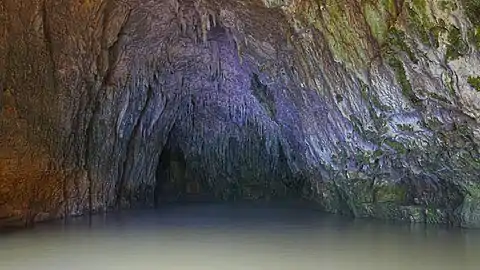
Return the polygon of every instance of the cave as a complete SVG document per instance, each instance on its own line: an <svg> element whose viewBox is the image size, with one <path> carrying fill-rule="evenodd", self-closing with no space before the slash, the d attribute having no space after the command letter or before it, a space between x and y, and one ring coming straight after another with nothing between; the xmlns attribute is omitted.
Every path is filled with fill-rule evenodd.
<svg viewBox="0 0 480 270"><path fill-rule="evenodd" d="M0 3L0 227L121 210L147 207L160 208L164 204L179 202L262 201L302 201L324 211L359 218L368 218L425 224L443 224L471 228L480 227L480 123L480 73L478 1L393 1L374 4L368 1L256 0L157 0L23 1L5 0Z"/></svg>
<svg viewBox="0 0 480 270"><path fill-rule="evenodd" d="M474 229L480 228L480 4L478 0L136 0L1 0L0 5L0 268L13 269L138 269L324 269L392 269L400 265L409 269L478 269L480 240Z"/></svg>

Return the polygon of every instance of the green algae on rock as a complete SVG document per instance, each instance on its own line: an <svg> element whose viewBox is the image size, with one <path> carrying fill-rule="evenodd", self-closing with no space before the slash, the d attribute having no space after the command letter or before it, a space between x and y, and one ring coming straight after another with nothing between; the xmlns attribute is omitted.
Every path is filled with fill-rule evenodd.
<svg viewBox="0 0 480 270"><path fill-rule="evenodd" d="M480 76L474 77L475 76L470 76L469 75L468 80L467 80L471 87L472 87L476 90L480 92Z"/></svg>
<svg viewBox="0 0 480 270"><path fill-rule="evenodd" d="M468 186L467 193L461 206L458 210L461 220L461 225L465 227L477 227L480 220L480 186L477 184L473 184Z"/></svg>

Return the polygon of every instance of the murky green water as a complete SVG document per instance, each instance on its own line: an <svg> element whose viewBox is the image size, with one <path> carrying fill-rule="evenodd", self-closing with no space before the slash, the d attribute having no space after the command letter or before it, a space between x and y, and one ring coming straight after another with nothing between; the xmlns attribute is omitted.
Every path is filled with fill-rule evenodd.
<svg viewBox="0 0 480 270"><path fill-rule="evenodd" d="M199 269L228 270L245 269L252 270L287 269L291 270L314 269L329 269L347 270L351 269L386 270L403 269L444 270L480 269L480 231L450 230L439 228L426 229L422 226L387 224L382 222L361 220L354 221L301 208L273 206L199 204L167 206L160 210L149 210L94 217L90 225L86 219L73 220L66 227L59 223L42 224L35 229L0 235L0 270L34 269L105 270L110 269L151 270Z"/></svg>

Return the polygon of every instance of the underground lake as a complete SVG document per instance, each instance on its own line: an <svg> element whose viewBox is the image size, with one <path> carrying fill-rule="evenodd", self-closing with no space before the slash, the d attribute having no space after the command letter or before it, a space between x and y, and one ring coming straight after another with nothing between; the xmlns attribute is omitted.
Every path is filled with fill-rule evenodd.
<svg viewBox="0 0 480 270"><path fill-rule="evenodd" d="M0 269L10 270L51 269L91 270L124 269L152 270L157 269L188 270L213 269L245 269L258 270L263 269L308 270L312 269L347 270L421 269L426 270L476 270L480 264L480 231L413 224L401 224L378 221L354 219L328 214L296 205L269 203L199 203L195 204L169 204L155 210L139 210L73 219L66 224L62 221L40 224L33 229L18 231L0 235Z"/></svg>

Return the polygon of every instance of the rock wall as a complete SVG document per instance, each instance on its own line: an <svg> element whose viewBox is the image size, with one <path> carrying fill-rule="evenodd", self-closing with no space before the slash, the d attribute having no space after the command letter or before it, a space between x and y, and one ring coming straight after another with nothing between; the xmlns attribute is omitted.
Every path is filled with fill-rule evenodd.
<svg viewBox="0 0 480 270"><path fill-rule="evenodd" d="M155 204L164 195L194 190L221 199L263 199L299 197L317 202L324 210L356 216L433 223L447 223L469 227L480 226L480 157L479 153L480 79L480 4L477 0L445 1L423 0L274 0L123 0L23 0L3 0L0 4L0 196L0 224L31 223L42 219L100 211L113 208Z"/></svg>

